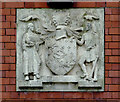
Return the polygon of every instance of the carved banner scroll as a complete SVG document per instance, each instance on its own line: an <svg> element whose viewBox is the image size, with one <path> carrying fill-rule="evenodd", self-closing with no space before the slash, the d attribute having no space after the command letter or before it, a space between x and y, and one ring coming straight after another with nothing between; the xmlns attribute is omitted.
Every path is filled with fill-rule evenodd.
<svg viewBox="0 0 120 102"><path fill-rule="evenodd" d="M84 9L81 8L77 9L17 9L17 45L16 43L17 49L17 69L16 73L17 77L16 76L17 84L17 91L104 91L104 9Z"/></svg>

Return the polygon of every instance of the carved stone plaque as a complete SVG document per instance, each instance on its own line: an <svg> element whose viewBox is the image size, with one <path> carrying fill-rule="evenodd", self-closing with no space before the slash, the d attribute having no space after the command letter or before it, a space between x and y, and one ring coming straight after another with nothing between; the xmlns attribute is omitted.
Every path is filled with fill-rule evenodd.
<svg viewBox="0 0 120 102"><path fill-rule="evenodd" d="M16 76L17 82L17 91L104 91L104 9L82 8L76 8L74 9L17 9L17 70Z"/></svg>

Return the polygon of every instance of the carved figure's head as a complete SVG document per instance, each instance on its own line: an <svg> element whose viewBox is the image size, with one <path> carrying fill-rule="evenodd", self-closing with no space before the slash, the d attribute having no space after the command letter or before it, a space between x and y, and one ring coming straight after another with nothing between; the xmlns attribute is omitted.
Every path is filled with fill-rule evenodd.
<svg viewBox="0 0 120 102"><path fill-rule="evenodd" d="M33 23L29 23L28 25L28 29L31 29L29 30L34 31L34 27Z"/></svg>

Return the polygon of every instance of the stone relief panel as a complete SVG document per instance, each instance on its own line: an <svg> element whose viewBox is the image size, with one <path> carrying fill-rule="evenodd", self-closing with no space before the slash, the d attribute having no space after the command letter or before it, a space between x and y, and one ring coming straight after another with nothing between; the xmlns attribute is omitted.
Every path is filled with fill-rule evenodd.
<svg viewBox="0 0 120 102"><path fill-rule="evenodd" d="M88 8L90 9L82 8L76 9L17 9L17 45L16 43L17 49L17 67L16 71L17 91L104 91L104 9L96 9Z"/></svg>

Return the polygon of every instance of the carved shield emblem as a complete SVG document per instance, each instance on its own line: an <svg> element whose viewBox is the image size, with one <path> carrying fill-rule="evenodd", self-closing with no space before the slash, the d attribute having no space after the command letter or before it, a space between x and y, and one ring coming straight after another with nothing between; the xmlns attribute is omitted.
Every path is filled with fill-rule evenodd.
<svg viewBox="0 0 120 102"><path fill-rule="evenodd" d="M75 39L71 38L66 38L57 40L52 38L50 40L49 38L46 42L46 44L48 51L48 56L46 62L47 66L49 67L52 72L58 75L62 75L66 74L70 71L71 71L74 66L76 62L76 43Z"/></svg>

